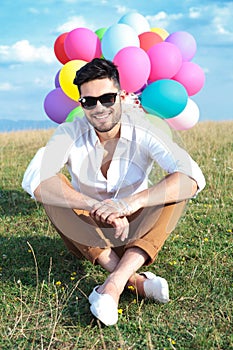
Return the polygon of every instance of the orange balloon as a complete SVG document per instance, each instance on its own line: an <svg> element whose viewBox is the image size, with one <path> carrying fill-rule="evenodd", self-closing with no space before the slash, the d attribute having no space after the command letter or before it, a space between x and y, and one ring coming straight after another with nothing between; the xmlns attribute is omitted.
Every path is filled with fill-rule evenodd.
<svg viewBox="0 0 233 350"><path fill-rule="evenodd" d="M161 36L156 33L150 32L145 32L139 35L140 47L141 48L145 51L147 52L151 47L158 43L162 42L163 40Z"/></svg>

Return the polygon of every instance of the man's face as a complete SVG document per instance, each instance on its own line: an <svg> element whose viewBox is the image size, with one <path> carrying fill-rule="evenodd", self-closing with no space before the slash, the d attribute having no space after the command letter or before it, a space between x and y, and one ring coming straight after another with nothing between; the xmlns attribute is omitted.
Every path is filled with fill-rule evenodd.
<svg viewBox="0 0 233 350"><path fill-rule="evenodd" d="M116 96L116 101L111 107L107 107L103 105L98 100L96 106L92 109L87 109L83 108L85 114L90 124L95 128L97 132L106 132L110 131L119 124L121 117L122 110L121 105L121 96L120 94ZM106 94L111 93L116 93L120 90L114 85L113 81L107 78L103 79L98 79L85 83L81 85L81 97L89 96L96 97Z"/></svg>

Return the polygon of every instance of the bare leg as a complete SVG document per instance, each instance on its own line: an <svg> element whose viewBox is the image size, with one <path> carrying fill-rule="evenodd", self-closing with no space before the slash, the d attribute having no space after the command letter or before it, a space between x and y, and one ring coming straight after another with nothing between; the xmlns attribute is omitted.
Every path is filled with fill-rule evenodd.
<svg viewBox="0 0 233 350"><path fill-rule="evenodd" d="M106 280L103 285L98 288L98 292L102 294L106 293L112 296L114 300L118 303L120 296L124 289L124 288L128 281L130 285L134 285L138 290L139 294L143 295L144 292L143 287L143 283L146 278L135 273L143 265L146 260L148 256L144 251L137 247L133 247L126 250L126 251L120 260L114 251L104 251L98 259L99 264L104 268L110 272L109 276Z"/></svg>

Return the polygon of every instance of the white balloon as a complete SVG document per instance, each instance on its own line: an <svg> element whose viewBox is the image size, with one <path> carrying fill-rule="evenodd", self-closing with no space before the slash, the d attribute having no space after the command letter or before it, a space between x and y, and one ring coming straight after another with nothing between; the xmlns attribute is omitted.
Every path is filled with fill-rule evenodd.
<svg viewBox="0 0 233 350"><path fill-rule="evenodd" d="M130 26L136 31L137 35L141 34L141 33L150 31L150 27L149 23L146 18L142 15L136 12L130 12L123 16L122 16L118 22L118 23L122 23L126 24Z"/></svg>
<svg viewBox="0 0 233 350"><path fill-rule="evenodd" d="M166 121L173 129L178 130L186 130L191 128L198 122L200 114L199 108L195 102L189 98L186 106L182 112L173 118L165 119Z"/></svg>

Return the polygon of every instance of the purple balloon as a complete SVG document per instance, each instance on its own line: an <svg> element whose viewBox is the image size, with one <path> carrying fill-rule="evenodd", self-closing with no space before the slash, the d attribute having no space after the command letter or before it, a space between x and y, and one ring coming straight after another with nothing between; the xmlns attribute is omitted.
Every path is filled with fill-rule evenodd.
<svg viewBox="0 0 233 350"><path fill-rule="evenodd" d="M175 45L180 49L182 56L182 60L185 61L189 61L194 57L197 48L196 41L193 36L189 33L184 31L176 31L178 32L171 33L165 40L165 42L169 42Z"/></svg>
<svg viewBox="0 0 233 350"><path fill-rule="evenodd" d="M55 86L56 88L60 87L59 77L60 71L60 70L59 70L56 75L55 77L54 84L55 82Z"/></svg>
<svg viewBox="0 0 233 350"><path fill-rule="evenodd" d="M49 92L44 101L44 109L49 118L53 121L59 124L65 121L65 120L70 112L79 105L79 103L71 99L63 92L61 88L57 88Z"/></svg>

